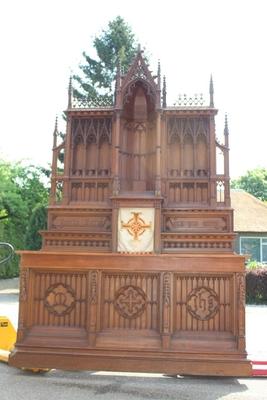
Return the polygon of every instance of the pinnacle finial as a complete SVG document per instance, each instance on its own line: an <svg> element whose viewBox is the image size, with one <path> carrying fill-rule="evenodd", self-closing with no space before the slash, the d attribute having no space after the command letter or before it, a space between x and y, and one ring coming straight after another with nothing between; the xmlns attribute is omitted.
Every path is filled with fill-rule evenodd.
<svg viewBox="0 0 267 400"><path fill-rule="evenodd" d="M117 80L119 76L120 78L121 72L121 60L119 56L118 55L117 62L117 67L116 65L117 69L116 74Z"/></svg>
<svg viewBox="0 0 267 400"><path fill-rule="evenodd" d="M72 86L72 77L71 75L69 80L68 95L68 108L72 108L72 91L73 93Z"/></svg>
<svg viewBox="0 0 267 400"><path fill-rule="evenodd" d="M140 43L138 43L137 49L137 53L140 54L144 53L144 50L142 48Z"/></svg>
<svg viewBox="0 0 267 400"><path fill-rule="evenodd" d="M163 79L163 84L162 99L162 106L164 109L167 105L166 98L167 91L166 90L166 77L164 74Z"/></svg>
<svg viewBox="0 0 267 400"><path fill-rule="evenodd" d="M214 105L214 93L213 80L212 75L211 73L210 80L209 92L210 96L210 107L212 107L213 109Z"/></svg>
<svg viewBox="0 0 267 400"><path fill-rule="evenodd" d="M160 90L161 84L161 67L160 60L158 60L158 66L157 79L158 87Z"/></svg>
<svg viewBox="0 0 267 400"><path fill-rule="evenodd" d="M58 116L56 116L55 121L55 125L53 135L53 147L56 147L57 145L58 128Z"/></svg>
<svg viewBox="0 0 267 400"><path fill-rule="evenodd" d="M121 61L119 56L118 55L117 62L116 78L115 81L115 104L117 101L118 91L119 91L121 84Z"/></svg>
<svg viewBox="0 0 267 400"><path fill-rule="evenodd" d="M58 117L56 114L55 123L54 134L58 133Z"/></svg>
<svg viewBox="0 0 267 400"><path fill-rule="evenodd" d="M158 74L159 78L161 74L161 67L160 60L158 60Z"/></svg>
<svg viewBox="0 0 267 400"><path fill-rule="evenodd" d="M225 115L225 120L224 131L224 135L227 136L229 135L228 121L228 117L226 112Z"/></svg>

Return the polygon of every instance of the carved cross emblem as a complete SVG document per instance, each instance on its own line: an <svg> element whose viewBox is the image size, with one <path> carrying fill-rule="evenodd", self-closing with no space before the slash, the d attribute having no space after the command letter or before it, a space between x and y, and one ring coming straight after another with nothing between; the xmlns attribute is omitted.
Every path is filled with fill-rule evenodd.
<svg viewBox="0 0 267 400"><path fill-rule="evenodd" d="M132 212L133 216L126 224L122 220L121 222L121 226L122 228L126 228L128 232L132 237L133 235L133 240L139 240L139 236L141 236L146 230L151 228L151 221L148 225L140 216L141 212Z"/></svg>
<svg viewBox="0 0 267 400"><path fill-rule="evenodd" d="M123 287L117 292L115 296L114 305L118 312L124 317L129 319L136 318L141 314L142 314L146 306L146 295L140 287L130 286L132 285Z"/></svg>

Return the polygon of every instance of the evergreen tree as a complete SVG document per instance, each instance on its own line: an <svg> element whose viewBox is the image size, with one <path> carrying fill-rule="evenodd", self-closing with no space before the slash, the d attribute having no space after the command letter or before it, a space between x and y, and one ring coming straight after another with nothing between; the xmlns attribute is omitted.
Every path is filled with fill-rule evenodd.
<svg viewBox="0 0 267 400"><path fill-rule="evenodd" d="M93 44L97 54L97 59L92 58L84 52L83 55L85 63L79 66L83 74L73 76L74 84L74 97L92 102L97 99L107 104L112 104L113 98L113 83L115 78L117 62L119 61L123 70L127 70L131 62L136 50L136 43L135 36L129 26L122 17L118 16L114 20L109 22L107 29L102 31L100 35L94 39Z"/></svg>

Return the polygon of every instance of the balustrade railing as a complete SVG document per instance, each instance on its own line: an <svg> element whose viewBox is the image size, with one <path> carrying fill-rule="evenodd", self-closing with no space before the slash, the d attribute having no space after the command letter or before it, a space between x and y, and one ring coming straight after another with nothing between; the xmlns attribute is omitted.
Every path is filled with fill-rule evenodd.
<svg viewBox="0 0 267 400"><path fill-rule="evenodd" d="M99 97L93 99L85 98L79 98L73 97L72 100L71 107L74 108L109 108L113 106L113 102L112 98L105 96L97 96Z"/></svg>
<svg viewBox="0 0 267 400"><path fill-rule="evenodd" d="M196 94L191 96L191 95L189 96L185 94L179 94L177 99L174 103L174 104L172 105L181 107L182 106L203 106L204 104L204 99L202 94Z"/></svg>

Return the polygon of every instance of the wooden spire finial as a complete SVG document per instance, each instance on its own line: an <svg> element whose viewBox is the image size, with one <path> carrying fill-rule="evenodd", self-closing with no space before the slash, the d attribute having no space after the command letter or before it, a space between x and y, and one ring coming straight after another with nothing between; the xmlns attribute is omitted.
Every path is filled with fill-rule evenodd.
<svg viewBox="0 0 267 400"><path fill-rule="evenodd" d="M166 98L167 91L166 90L166 77L164 74L163 79L163 85L162 100L162 106L164 109L167 105Z"/></svg>
<svg viewBox="0 0 267 400"><path fill-rule="evenodd" d="M160 60L158 60L158 65L157 80L158 87L160 90L161 84L161 67Z"/></svg>
<svg viewBox="0 0 267 400"><path fill-rule="evenodd" d="M115 104L117 104L118 94L119 89L120 91L121 81L121 63L120 58L118 55L117 62L116 72L115 87Z"/></svg>
<svg viewBox="0 0 267 400"><path fill-rule="evenodd" d="M58 116L56 116L55 123L55 125L53 135L53 147L55 148L57 146L57 142L58 128Z"/></svg>
<svg viewBox="0 0 267 400"><path fill-rule="evenodd" d="M119 56L118 55L117 62L117 66L116 75L117 79L120 78L121 74L121 60Z"/></svg>
<svg viewBox="0 0 267 400"><path fill-rule="evenodd" d="M212 75L211 73L210 80L209 92L210 96L210 107L212 107L213 109L214 105L214 93L213 80Z"/></svg>
<svg viewBox="0 0 267 400"><path fill-rule="evenodd" d="M228 118L227 113L225 113L225 121L224 130L224 134L225 136L229 136L228 120Z"/></svg>
<svg viewBox="0 0 267 400"><path fill-rule="evenodd" d="M68 108L72 108L72 91L73 93L72 86L72 77L71 75L69 81L68 96Z"/></svg>

